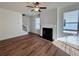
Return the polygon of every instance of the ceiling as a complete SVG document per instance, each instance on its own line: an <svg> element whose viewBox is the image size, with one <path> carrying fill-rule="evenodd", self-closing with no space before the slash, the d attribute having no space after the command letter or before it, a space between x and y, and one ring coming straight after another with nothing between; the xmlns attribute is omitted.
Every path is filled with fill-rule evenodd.
<svg viewBox="0 0 79 59"><path fill-rule="evenodd" d="M30 5L32 5L32 2L0 2L0 8L2 8L10 10L24 13L28 15L32 15L34 13L30 11L32 9L25 6ZM77 2L40 2L40 4L47 7L47 10L50 9L61 7L65 7L76 3Z"/></svg>

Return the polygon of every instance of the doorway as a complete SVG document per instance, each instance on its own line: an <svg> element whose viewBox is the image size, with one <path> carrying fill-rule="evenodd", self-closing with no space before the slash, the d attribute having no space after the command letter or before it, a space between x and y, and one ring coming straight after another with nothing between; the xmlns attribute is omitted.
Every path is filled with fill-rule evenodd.
<svg viewBox="0 0 79 59"><path fill-rule="evenodd" d="M36 34L40 34L41 26L40 15L40 14L36 16L35 19L35 28Z"/></svg>

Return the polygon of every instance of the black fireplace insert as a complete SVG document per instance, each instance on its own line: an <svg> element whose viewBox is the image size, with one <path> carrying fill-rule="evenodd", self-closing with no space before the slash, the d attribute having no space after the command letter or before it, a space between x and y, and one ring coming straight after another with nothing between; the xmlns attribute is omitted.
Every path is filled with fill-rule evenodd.
<svg viewBox="0 0 79 59"><path fill-rule="evenodd" d="M42 37L50 41L53 41L53 29L51 28L43 28L42 31Z"/></svg>

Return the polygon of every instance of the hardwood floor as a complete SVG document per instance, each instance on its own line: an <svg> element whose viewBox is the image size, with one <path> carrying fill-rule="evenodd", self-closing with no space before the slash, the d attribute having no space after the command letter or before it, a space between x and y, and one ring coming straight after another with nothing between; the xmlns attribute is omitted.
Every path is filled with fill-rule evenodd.
<svg viewBox="0 0 79 59"><path fill-rule="evenodd" d="M69 55L54 45L49 41L39 37L35 35L25 35L23 36L17 37L5 40L1 41L0 42L0 55L3 56L67 56Z"/></svg>

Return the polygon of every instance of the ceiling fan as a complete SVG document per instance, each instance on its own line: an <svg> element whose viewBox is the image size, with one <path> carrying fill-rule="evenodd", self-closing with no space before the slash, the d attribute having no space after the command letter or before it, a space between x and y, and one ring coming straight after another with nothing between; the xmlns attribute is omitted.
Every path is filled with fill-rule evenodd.
<svg viewBox="0 0 79 59"><path fill-rule="evenodd" d="M32 6L29 6L29 5L25 7L34 8L30 11L34 11L41 12L41 9L46 9L47 7L40 6L40 3L38 2L34 2Z"/></svg>

